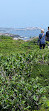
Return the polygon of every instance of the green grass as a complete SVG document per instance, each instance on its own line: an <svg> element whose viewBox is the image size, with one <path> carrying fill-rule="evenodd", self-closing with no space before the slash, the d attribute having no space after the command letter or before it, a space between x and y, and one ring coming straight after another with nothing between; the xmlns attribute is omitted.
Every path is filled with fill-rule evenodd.
<svg viewBox="0 0 49 111"><path fill-rule="evenodd" d="M33 46L33 43L29 41L30 42L26 42L22 40L13 40L13 39L9 37L9 38L2 36L4 37L0 37L0 54L6 55L16 53L14 54L19 53L26 53L33 52L31 51L35 49L34 45L35 46L34 44Z"/></svg>
<svg viewBox="0 0 49 111"><path fill-rule="evenodd" d="M47 44L45 48L46 49L42 49L40 50L38 45L37 44L37 40L39 39L34 39L30 41L24 42L26 41L20 40L14 40L10 37L4 36L0 36L0 95L1 93L0 100L0 111L10 111L8 110L13 111L33 111L37 110L42 111L48 111L49 105L49 50L47 46Z"/></svg>

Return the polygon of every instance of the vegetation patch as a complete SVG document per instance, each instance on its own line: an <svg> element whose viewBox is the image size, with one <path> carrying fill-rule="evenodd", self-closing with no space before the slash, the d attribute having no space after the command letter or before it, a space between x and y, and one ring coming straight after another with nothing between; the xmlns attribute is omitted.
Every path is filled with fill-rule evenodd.
<svg viewBox="0 0 49 111"><path fill-rule="evenodd" d="M26 41L26 42L22 40L14 40L10 37L0 36L0 111L38 111L36 110L43 111L49 111L49 50L47 46L47 43L45 49L40 50L38 45L37 44L37 40L39 39L34 39L30 41Z"/></svg>

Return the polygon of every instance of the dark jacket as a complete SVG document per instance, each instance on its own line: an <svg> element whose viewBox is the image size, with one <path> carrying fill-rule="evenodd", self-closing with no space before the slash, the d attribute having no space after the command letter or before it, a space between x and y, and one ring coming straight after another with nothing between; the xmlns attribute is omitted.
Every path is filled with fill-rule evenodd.
<svg viewBox="0 0 49 111"><path fill-rule="evenodd" d="M49 41L49 31L47 31L46 34L46 41Z"/></svg>

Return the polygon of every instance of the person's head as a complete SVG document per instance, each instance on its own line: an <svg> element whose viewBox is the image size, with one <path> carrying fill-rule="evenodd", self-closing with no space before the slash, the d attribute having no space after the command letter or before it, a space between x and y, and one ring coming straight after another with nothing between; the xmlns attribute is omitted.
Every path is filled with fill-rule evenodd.
<svg viewBox="0 0 49 111"><path fill-rule="evenodd" d="M49 26L48 29L49 31Z"/></svg>
<svg viewBox="0 0 49 111"><path fill-rule="evenodd" d="M44 29L41 29L41 33L44 33Z"/></svg>

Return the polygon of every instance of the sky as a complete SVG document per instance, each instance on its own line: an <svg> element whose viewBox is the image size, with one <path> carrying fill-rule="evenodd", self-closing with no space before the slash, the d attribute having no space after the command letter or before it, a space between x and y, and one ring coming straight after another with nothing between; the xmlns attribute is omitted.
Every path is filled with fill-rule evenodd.
<svg viewBox="0 0 49 111"><path fill-rule="evenodd" d="M49 26L49 0L0 0L0 27L9 28L18 28L33 27L40 27L45 28Z"/></svg>

